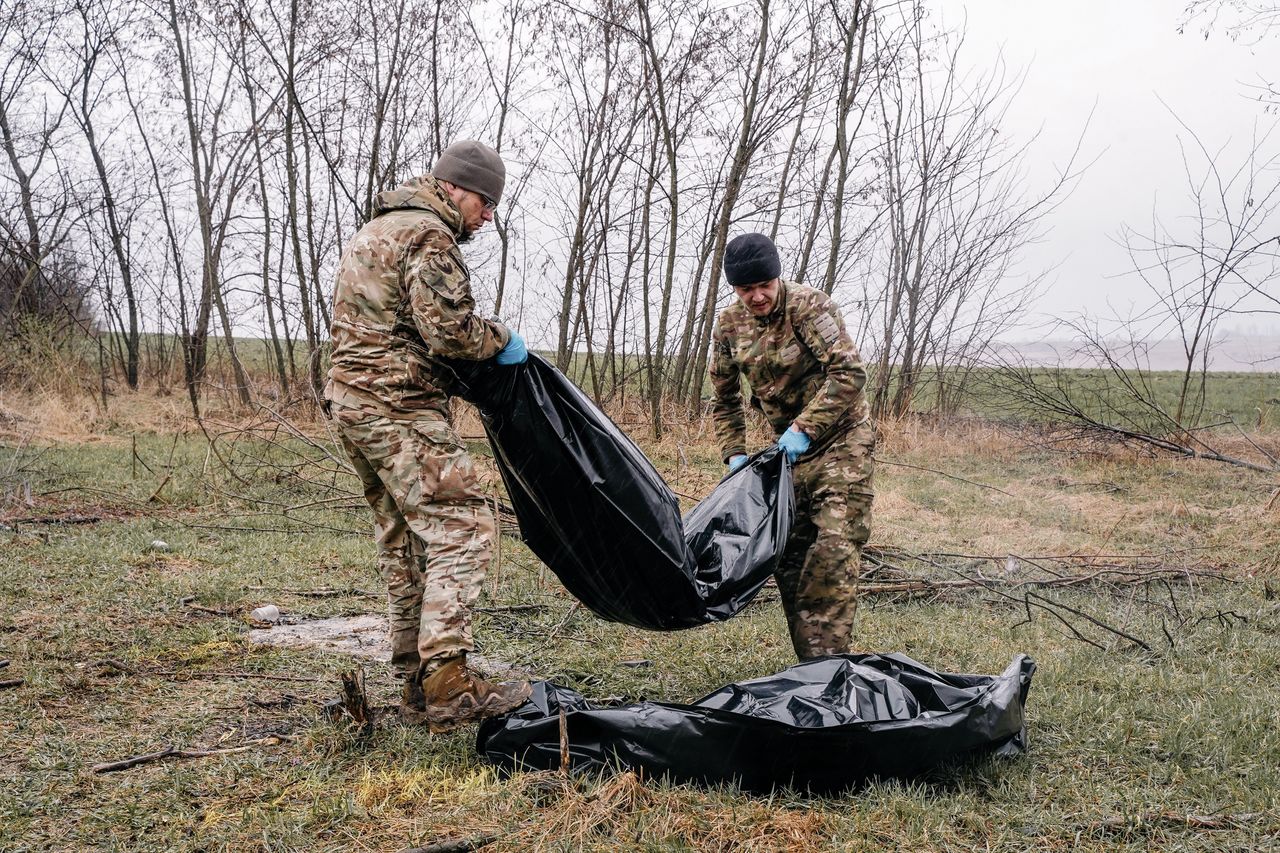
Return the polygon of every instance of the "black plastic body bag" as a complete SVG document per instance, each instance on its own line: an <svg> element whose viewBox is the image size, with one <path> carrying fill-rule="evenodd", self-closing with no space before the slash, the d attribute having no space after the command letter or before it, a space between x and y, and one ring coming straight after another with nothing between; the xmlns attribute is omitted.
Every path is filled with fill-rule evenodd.
<svg viewBox="0 0 1280 853"><path fill-rule="evenodd" d="M937 673L901 654L855 654L812 659L774 675L726 686L691 705L645 702L610 708L593 708L577 692L545 682L535 682L533 697L512 715L483 722L478 733L477 751L505 770L558 769L561 765L560 714L563 713L572 769L632 769L678 782L730 783L752 792L767 792L781 786L817 794L837 793L876 777L912 777L959 756L976 753L1019 754L1025 749L1024 705L1035 663L1021 654L998 676Z"/></svg>
<svg viewBox="0 0 1280 853"><path fill-rule="evenodd" d="M788 538L793 512L791 473L784 453L773 447L755 455L746 467L727 477L682 520L678 500L646 457L592 401L547 361L533 354L522 366L501 366L493 362L446 361L457 377L451 392L473 404L479 411L526 543L575 597L601 618L651 630L683 629L731 617L750 601L774 570Z"/></svg>
<svg viewBox="0 0 1280 853"><path fill-rule="evenodd" d="M737 784L749 791L768 791L782 785L821 794L845 790L873 777L914 776L956 756L977 752L1017 753L1025 749L1024 704L1035 664L1019 655L1000 676L940 674L900 654L858 654L808 660L773 675L727 686L690 705L650 702L594 709L575 691L546 682L535 682L532 699L511 715L481 724L476 747L487 759L506 769L555 769L561 765L560 714L564 716L571 765L575 768L631 768L681 781ZM458 378L451 390L478 408L527 544L576 597L602 618L648 629L674 630L727 619L747 604L774 570L785 546L794 510L789 462L776 447L760 452L681 519L677 499L639 449L577 388L551 365L533 354L523 366L503 367L491 362L451 362Z"/></svg>

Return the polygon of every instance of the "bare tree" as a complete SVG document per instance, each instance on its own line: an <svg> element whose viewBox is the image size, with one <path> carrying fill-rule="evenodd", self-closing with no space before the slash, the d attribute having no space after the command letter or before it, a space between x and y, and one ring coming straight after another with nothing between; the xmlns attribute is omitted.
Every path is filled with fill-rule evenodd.
<svg viewBox="0 0 1280 853"><path fill-rule="evenodd" d="M998 69L970 83L959 72L963 34L927 35L923 5L918 3L903 7L907 40L895 59L906 66L880 86L884 201L887 211L885 279L878 358L869 395L876 416L900 416L909 410L929 364L944 378L962 351L969 362L985 353L973 344L988 342L1017 316L1036 277L1018 285L1007 280L1010 258L1037 235L1044 217L1060 202L1077 177L1074 158L1061 170L1055 182L1038 195L1028 195L1022 188L1021 164L1027 147L1008 142L1000 133L1001 119L1018 87ZM959 353L942 348L958 340L966 343ZM999 297L1001 288L1011 288L1008 299Z"/></svg>
<svg viewBox="0 0 1280 853"><path fill-rule="evenodd" d="M1206 390L1217 326L1227 317L1280 315L1280 238L1275 223L1280 211L1280 155L1274 143L1275 128L1253 134L1246 153L1233 162L1225 147L1210 148L1196 132L1182 122L1179 140L1191 213L1171 217L1157 206L1148 232L1125 226L1120 238L1132 261L1134 277L1144 284L1151 301L1134 315L1104 321L1086 316L1064 322L1064 327L1079 344L1071 355L1075 362L1097 370L1078 372L1036 370L1008 359L997 375L1001 392L1030 415L1059 424L1069 435L1101 437L1179 456L1203 458L1261 471L1280 471L1280 460L1253 440L1227 414L1206 412ZM1158 345L1173 339L1182 348L1176 388L1170 393L1152 367L1152 354ZM1256 454L1254 460L1223 451L1221 426L1241 435Z"/></svg>
<svg viewBox="0 0 1280 853"><path fill-rule="evenodd" d="M1228 316L1268 314L1280 316L1280 232L1275 223L1280 211L1280 154L1269 153L1275 128L1254 136L1246 157L1236 166L1227 166L1222 149L1211 151L1191 128L1179 121L1186 138L1179 137L1191 215L1181 217L1170 227L1154 209L1150 233L1140 233L1126 226L1121 236L1136 273L1154 299L1148 309L1125 324L1135 338L1175 335L1181 344L1183 357L1178 392L1170 414L1173 425L1182 429L1196 426L1204 412L1206 379L1218 324Z"/></svg>
<svg viewBox="0 0 1280 853"><path fill-rule="evenodd" d="M1258 44L1280 33L1280 4L1270 0L1188 0L1183 12L1178 32L1185 32L1186 27L1194 25L1206 39L1216 29L1223 29L1231 39ZM1272 77L1251 86L1260 102L1273 108L1280 105L1280 79Z"/></svg>
<svg viewBox="0 0 1280 853"><path fill-rule="evenodd" d="M0 213L1 238L23 272L6 291L0 309L0 328L11 329L17 316L43 314L53 291L42 292L50 282L43 274L44 262L65 244L77 219L71 179L65 170L58 168L59 135L70 104L60 93L75 86L79 69L56 68L57 86L47 87L45 71L54 74L51 64L52 36L64 10L59 7L15 1L0 13L0 43L4 51L0 74L0 142L16 196L5 200L13 205L15 215Z"/></svg>
<svg viewBox="0 0 1280 853"><path fill-rule="evenodd" d="M100 206L104 233L120 284L123 311L109 283L100 304L119 332L124 351L120 360L127 386L137 390L141 352L141 318L130 236L130 220L138 205L136 198L127 199L129 209L121 211L121 199L104 151L104 144L96 128L95 113L102 109L112 68L103 61L109 50L118 50L119 36L130 28L135 10L124 3L102 2L75 3L73 14L79 27L69 32L63 51L77 70L78 87L61 92L70 107L69 112L82 133L93 164L99 195L92 200L92 207ZM56 86L57 78L53 75L49 81Z"/></svg>

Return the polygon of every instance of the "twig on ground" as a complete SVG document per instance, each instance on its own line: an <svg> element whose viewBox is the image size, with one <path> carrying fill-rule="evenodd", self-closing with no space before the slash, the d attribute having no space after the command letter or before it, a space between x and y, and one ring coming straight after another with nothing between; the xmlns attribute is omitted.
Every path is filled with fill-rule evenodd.
<svg viewBox="0 0 1280 853"><path fill-rule="evenodd" d="M114 498L141 508L146 507L144 503L119 492L88 486L70 486L39 492L37 496L44 497L69 492L83 492L103 495Z"/></svg>
<svg viewBox="0 0 1280 853"><path fill-rule="evenodd" d="M116 659L109 658L98 661L97 665L118 671L125 674L134 675L140 674L136 668L131 667Z"/></svg>
<svg viewBox="0 0 1280 853"><path fill-rule="evenodd" d="M109 658L98 661L96 665L119 671L129 675L174 678L181 681L187 681L205 678L251 679L285 682L322 683L323 679L312 677L236 671L182 671L170 669L141 669L129 666L118 660Z"/></svg>
<svg viewBox="0 0 1280 853"><path fill-rule="evenodd" d="M229 608L217 608L209 607L193 603L185 603L184 608L190 611L194 611L219 616L232 616L244 609L243 605Z"/></svg>
<svg viewBox="0 0 1280 853"><path fill-rule="evenodd" d="M1132 642L1149 653L1153 651L1150 644L1119 628L1113 626L1086 612L1057 601L1052 600L1030 591L1024 591L1021 597L1001 589L999 585L986 578L975 578L961 570L914 554L917 559L943 570L957 575L966 580L976 581L977 585L1005 600L1021 603L1030 617L1031 606L1047 611L1066 626L1076 638L1100 649L1104 648L1099 643L1086 637L1062 615L1061 611L1066 611L1082 618L1102 629Z"/></svg>
<svg viewBox="0 0 1280 853"><path fill-rule="evenodd" d="M102 774L121 771L145 764L170 758L187 759L241 753L265 746L276 745L293 739L285 735L272 735L237 747L203 750L181 750L171 746L157 752L134 756L119 761L99 763L92 768L94 773Z"/></svg>
<svg viewBox="0 0 1280 853"><path fill-rule="evenodd" d="M299 676L278 675L265 673L259 673L232 671L207 671L190 673L191 680L200 677L242 679L255 679L286 682L323 683L323 679L311 677ZM163 674L177 674L172 671Z"/></svg>
<svg viewBox="0 0 1280 853"><path fill-rule="evenodd" d="M1106 623L1086 612L1060 602L1051 600L1032 592L1027 592L1024 596L1038 600L1045 609L1060 608L1083 618L1100 628L1132 642L1139 646L1149 653L1153 651L1150 645L1139 638L1120 629Z"/></svg>
<svg viewBox="0 0 1280 853"><path fill-rule="evenodd" d="M480 607L472 608L477 612L481 612L490 614L505 613L519 613L543 611L547 609L547 605L541 604L522 604L518 605Z"/></svg>
<svg viewBox="0 0 1280 853"><path fill-rule="evenodd" d="M548 635L546 641L548 645L557 637L560 632L573 618L581 606L581 602L575 600L564 618L553 629Z"/></svg>
<svg viewBox="0 0 1280 853"><path fill-rule="evenodd" d="M1162 812L1153 811L1130 816L1116 815L1090 824L1089 828L1095 830L1116 830L1135 826L1160 824L1210 830L1238 829L1265 819L1274 819L1275 815L1264 812L1229 814L1186 814L1166 811Z"/></svg>
<svg viewBox="0 0 1280 853"><path fill-rule="evenodd" d="M560 772L563 775L568 775L570 768L570 757L569 740L567 728L567 716L564 707L560 705L559 710L559 718Z"/></svg>
<svg viewBox="0 0 1280 853"><path fill-rule="evenodd" d="M171 480L171 474L167 473L165 475L146 500L146 503L153 503L158 501L160 493Z"/></svg>
<svg viewBox="0 0 1280 853"><path fill-rule="evenodd" d="M1250 444L1253 448L1270 462L1274 468L1280 469L1280 460L1276 456L1272 454L1255 442L1245 430L1231 417L1230 424L1236 428L1242 438Z"/></svg>
<svg viewBox="0 0 1280 853"><path fill-rule="evenodd" d="M381 599L383 595L353 587L343 589L323 588L309 590L305 589L284 587L279 589L260 585L251 585L243 587L246 591L269 592L276 592L312 598L327 598L347 596Z"/></svg>
<svg viewBox="0 0 1280 853"><path fill-rule="evenodd" d="M23 524L58 525L78 525L99 523L103 520L103 516L95 515L88 516L68 515L66 516L33 516L5 519L5 523L10 525Z"/></svg>
<svg viewBox="0 0 1280 853"><path fill-rule="evenodd" d="M1224 574L1205 570L1195 571L1173 568L1159 568L1147 570L1127 570L1116 567L1103 567L1087 574L1071 575L1056 573L1046 567L1040 567L1055 577L1036 579L1012 579L985 577L964 577L952 580L913 578L859 583L859 593L866 595L892 595L927 596L950 590L993 587L1002 587L1012 590L1080 587L1095 584L1114 586L1140 585L1159 581L1167 584L1168 580L1184 578L1190 574L1196 577L1227 580ZM904 572L900 567L891 566Z"/></svg>
<svg viewBox="0 0 1280 853"><path fill-rule="evenodd" d="M1102 487L1109 493L1123 492L1125 489L1117 484L1109 481L1087 481L1085 482L1063 483L1061 487L1066 488Z"/></svg>
<svg viewBox="0 0 1280 853"><path fill-rule="evenodd" d="M370 531L336 527L331 525L311 524L288 527L261 527L228 525L200 524L182 521L183 526L191 529L233 532L302 534L312 534L317 531L326 531L349 535L357 535L368 537ZM260 515L271 515L266 512Z"/></svg>
<svg viewBox="0 0 1280 853"><path fill-rule="evenodd" d="M874 461L878 464L909 468L936 474L984 489L992 490L1010 497L1016 497L1010 493L997 487L968 479L940 470L894 460L890 460L878 457L873 457Z"/></svg>
<svg viewBox="0 0 1280 853"><path fill-rule="evenodd" d="M25 683L24 678L19 678L15 679L11 679L0 681L0 689L6 689L19 687Z"/></svg>
<svg viewBox="0 0 1280 853"><path fill-rule="evenodd" d="M424 846L404 849L400 853L470 853L492 843L501 837L497 835L483 835L461 839L451 839Z"/></svg>

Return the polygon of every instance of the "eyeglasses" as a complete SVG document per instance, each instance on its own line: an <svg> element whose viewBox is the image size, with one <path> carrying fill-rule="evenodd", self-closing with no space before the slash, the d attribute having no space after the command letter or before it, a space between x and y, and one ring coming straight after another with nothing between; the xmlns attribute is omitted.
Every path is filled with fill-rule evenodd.
<svg viewBox="0 0 1280 853"><path fill-rule="evenodd" d="M498 205L497 201L492 199L483 193L476 193L481 197L483 204L485 210L491 212L495 211Z"/></svg>

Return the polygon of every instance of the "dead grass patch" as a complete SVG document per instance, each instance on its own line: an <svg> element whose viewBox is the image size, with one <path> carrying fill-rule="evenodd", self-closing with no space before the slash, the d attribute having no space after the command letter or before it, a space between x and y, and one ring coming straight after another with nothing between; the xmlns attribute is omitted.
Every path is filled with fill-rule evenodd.
<svg viewBox="0 0 1280 853"><path fill-rule="evenodd" d="M94 525L155 514L154 510L135 505L106 504L99 502L88 503L77 501L74 495L65 493L58 495L46 495L41 497L38 504L31 506L12 501L5 505L0 505L0 523L12 527L57 527Z"/></svg>
<svg viewBox="0 0 1280 853"><path fill-rule="evenodd" d="M138 557L131 561L132 565L126 576L130 580L142 583L156 577L173 578L184 578L208 569L205 562L170 553L149 553Z"/></svg>
<svg viewBox="0 0 1280 853"><path fill-rule="evenodd" d="M99 401L85 395L5 390L0 392L0 410L8 414L0 419L0 441L28 440L39 445L89 444L101 443L111 446L120 446L129 440L124 433L184 434L199 430L191 417L189 405L184 397L156 395L147 391L126 392L110 397L105 411Z"/></svg>

